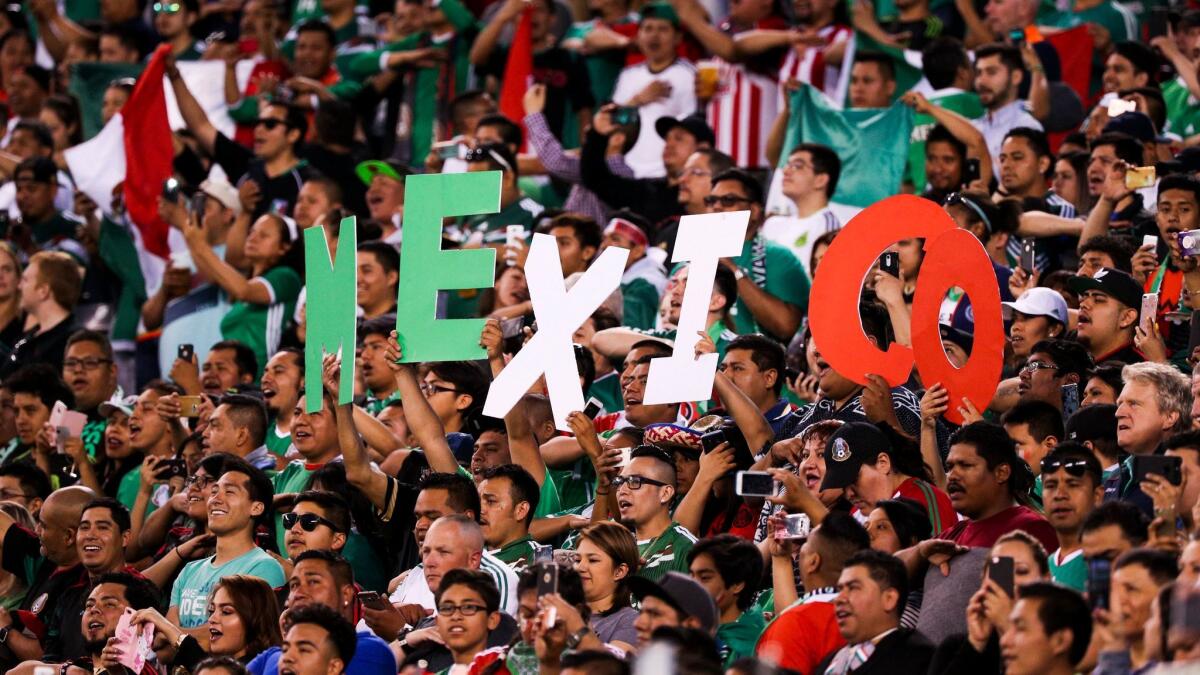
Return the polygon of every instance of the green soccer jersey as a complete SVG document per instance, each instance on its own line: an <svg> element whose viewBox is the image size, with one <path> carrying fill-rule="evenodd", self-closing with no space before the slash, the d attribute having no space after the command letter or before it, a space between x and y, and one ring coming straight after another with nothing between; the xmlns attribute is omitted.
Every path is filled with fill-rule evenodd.
<svg viewBox="0 0 1200 675"><path fill-rule="evenodd" d="M806 311L810 284L802 263L790 249L767 239L760 233L745 243L741 255L732 260L756 285L781 300ZM739 298L732 312L735 333L741 335L764 332L743 301Z"/></svg>
<svg viewBox="0 0 1200 675"><path fill-rule="evenodd" d="M272 420L270 424L266 435L265 444L269 452L277 456L285 457L292 446L292 440L290 432L284 433L280 431L275 420Z"/></svg>
<svg viewBox="0 0 1200 675"><path fill-rule="evenodd" d="M220 325L222 338L238 340L252 349L259 364L265 364L271 354L277 351L286 323L293 314L296 301L303 283L298 274L290 267L279 265L250 281L263 284L270 293L270 304L262 305L239 301L232 304Z"/></svg>
<svg viewBox="0 0 1200 675"><path fill-rule="evenodd" d="M676 522L672 521L666 530L655 538L637 541L639 556L643 562L637 573L641 577L657 582L668 572L673 571L685 573L689 571L687 556L697 538L692 533Z"/></svg>
<svg viewBox="0 0 1200 675"><path fill-rule="evenodd" d="M135 340L137 336L142 304L148 299L144 277L140 266L136 244L128 228L105 218L101 220L98 245L100 258L120 283L113 317L112 342Z"/></svg>
<svg viewBox="0 0 1200 675"><path fill-rule="evenodd" d="M760 611L756 611L755 607L751 606L738 617L735 621L722 624L718 627L716 636L720 653L723 658L724 666L727 670L736 660L754 655L756 644L765 627L765 621Z"/></svg>
<svg viewBox="0 0 1200 675"><path fill-rule="evenodd" d="M400 400L400 395L398 389L384 398L378 398L368 390L364 404L364 408L372 417L376 416L385 409L388 405L394 401Z"/></svg>
<svg viewBox="0 0 1200 675"><path fill-rule="evenodd" d="M350 563L354 571L354 581L365 590L374 590L381 593L386 593L390 576L385 571L383 565L371 544L363 535L356 531L352 531L348 537L345 545L341 553Z"/></svg>
<svg viewBox="0 0 1200 675"><path fill-rule="evenodd" d="M1163 132L1174 134L1184 139L1200 133L1200 101L1193 97L1179 77L1162 85L1162 93L1167 111L1167 121Z"/></svg>
<svg viewBox="0 0 1200 675"><path fill-rule="evenodd" d="M540 490L538 507L535 511L534 516L536 518L544 517L559 511L563 508L557 484L549 469L547 468L544 475L544 479Z"/></svg>
<svg viewBox="0 0 1200 675"><path fill-rule="evenodd" d="M278 588L286 582L282 568L278 562L262 549L255 547L238 557L219 565L215 564L215 556L191 562L184 566L172 587L170 605L178 608L180 628L189 629L199 627L207 621L209 596L213 588L222 577L239 574L256 577L266 581L271 588Z"/></svg>
<svg viewBox="0 0 1200 675"><path fill-rule="evenodd" d="M588 398L595 397L604 407L605 414L623 410L623 402L620 389L620 375L616 370L596 378L588 389L586 394Z"/></svg>
<svg viewBox="0 0 1200 675"><path fill-rule="evenodd" d="M123 476L118 485L117 499L129 510L133 510L141 483L140 467L134 467ZM148 501L145 513L146 518L158 508L154 500L154 494L166 484L156 482L151 489L151 497Z"/></svg>
<svg viewBox="0 0 1200 675"><path fill-rule="evenodd" d="M726 351L730 342L737 338L738 334L725 328L721 322L717 322L706 329L706 333L714 343L718 357L718 363L722 362ZM678 332L674 329L652 329L634 331L650 337L655 337L674 341Z"/></svg>
<svg viewBox="0 0 1200 675"><path fill-rule="evenodd" d="M534 562L539 545L528 535L496 550L489 551L489 553L511 567L515 573L520 574L530 565Z"/></svg>
<svg viewBox="0 0 1200 675"><path fill-rule="evenodd" d="M1082 549L1078 549L1062 558L1060 563L1061 549L1049 555L1049 566L1052 578L1056 582L1076 590L1082 593L1086 590L1087 572L1087 566Z"/></svg>
<svg viewBox="0 0 1200 675"><path fill-rule="evenodd" d="M482 238L483 244L504 244L506 240L506 228L511 225L522 225L527 232L533 232L537 219L543 211L542 205L528 197L522 196L494 214L484 214L468 217L464 223L464 228L472 238Z"/></svg>
<svg viewBox="0 0 1200 675"><path fill-rule="evenodd" d="M936 123L932 116L925 114L916 114L914 118L909 147L909 155L904 180L913 186L918 194L924 191L926 183L925 164L925 140ZM971 120L981 117L984 113L977 94L953 89L947 89L932 93L928 97L929 101L938 106L960 114Z"/></svg>
<svg viewBox="0 0 1200 675"><path fill-rule="evenodd" d="M656 287L644 278L638 277L627 283L622 283L621 287L623 302L623 324L628 327L640 329L650 329L654 327L658 311L660 296Z"/></svg>
<svg viewBox="0 0 1200 675"><path fill-rule="evenodd" d="M626 64L626 49L610 49L590 53L585 56L584 62L588 72L594 101L611 101L613 91L621 72ZM571 40L582 40L590 33L602 24L601 20L595 19L590 21L574 23L563 37L564 42ZM631 13L611 25L618 26L638 23L638 14Z"/></svg>

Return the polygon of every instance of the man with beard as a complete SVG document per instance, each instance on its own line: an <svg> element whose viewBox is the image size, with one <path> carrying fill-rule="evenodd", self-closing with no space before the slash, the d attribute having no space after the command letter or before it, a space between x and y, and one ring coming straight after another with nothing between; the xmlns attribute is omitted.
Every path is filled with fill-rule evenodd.
<svg viewBox="0 0 1200 675"><path fill-rule="evenodd" d="M1080 296L1080 306L1078 318L1077 340L1087 348L1096 363L1112 360L1128 364L1144 361L1144 356L1135 348L1134 335L1139 322L1139 312L1143 289L1131 275L1112 268L1103 268L1092 277L1075 276L1068 280L1068 288Z"/></svg>
<svg viewBox="0 0 1200 675"><path fill-rule="evenodd" d="M295 406L300 394L300 387L304 374L304 355L300 350L293 348L284 348L271 357L266 364L261 380L261 388L264 400L271 419L268 425L265 442L267 448L271 453L280 458L286 457L293 448L291 432Z"/></svg>
<svg viewBox="0 0 1200 675"><path fill-rule="evenodd" d="M1002 141L1012 128L1026 127L1042 131L1042 124L1029 112L1027 102L1019 97L1019 89L1026 76L1020 52L1015 46L996 43L982 47L975 52L975 88L986 115L973 123L985 136L993 166L999 166Z"/></svg>
<svg viewBox="0 0 1200 675"><path fill-rule="evenodd" d="M84 641L85 655L62 663L54 662L27 662L10 672L22 675L32 675L42 668L47 668L62 675L91 675L105 668L128 672L115 661L103 659L102 653L116 635L116 628L126 609L140 610L157 608L159 601L158 593L148 581L123 572L117 572L101 575L88 594L78 619L78 632ZM157 672L148 662L140 675L152 675ZM9 628L0 629L7 633Z"/></svg>
<svg viewBox="0 0 1200 675"><path fill-rule="evenodd" d="M538 507L540 487L530 474L521 467L511 464L485 469L478 484L481 506L479 521L485 544L491 554L512 568L518 575L534 563L538 545L529 535L529 526Z"/></svg>
<svg viewBox="0 0 1200 675"><path fill-rule="evenodd" d="M1142 247L1144 235L1158 235L1154 214L1144 208L1143 196L1137 191L1125 187L1125 174L1128 167L1140 166L1143 161L1143 144L1131 136L1117 132L1108 132L1099 135L1091 141L1089 162L1087 167L1088 194L1097 201L1089 213L1079 240L1085 242L1096 236L1109 234L1120 239L1135 249Z"/></svg>

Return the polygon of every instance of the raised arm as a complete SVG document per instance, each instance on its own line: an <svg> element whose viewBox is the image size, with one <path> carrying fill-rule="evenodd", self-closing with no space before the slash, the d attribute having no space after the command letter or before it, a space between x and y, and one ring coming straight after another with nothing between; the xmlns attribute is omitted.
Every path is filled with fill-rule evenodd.
<svg viewBox="0 0 1200 675"><path fill-rule="evenodd" d="M916 112L931 115L937 123L942 125L957 139L967 147L967 156L979 160L981 166L980 177L985 184L991 180L993 170L986 140L982 133L964 116L930 102L920 92L908 92L901 97L901 101L914 108Z"/></svg>
<svg viewBox="0 0 1200 675"><path fill-rule="evenodd" d="M183 232L190 252L198 270L224 290L231 300L266 306L272 302L272 293L264 282L257 280L249 280L240 272L217 255L207 240L206 235L195 214L190 214Z"/></svg>
<svg viewBox="0 0 1200 675"><path fill-rule="evenodd" d="M337 427L338 441L345 467L348 482L363 492L377 509L386 509L388 485L388 477L376 466L369 461L354 420L354 404L338 404L335 410L335 420ZM329 392L334 401L338 401L340 381L340 365L336 355L326 354L323 359L322 376L322 384Z"/></svg>
<svg viewBox="0 0 1200 675"><path fill-rule="evenodd" d="M200 142L207 153L212 154L215 146L218 131L208 118L203 109L192 94L183 80L172 56L168 56L166 63L166 73L175 95L179 110L188 129Z"/></svg>
<svg viewBox="0 0 1200 675"><path fill-rule="evenodd" d="M508 24L519 17L526 6L525 0L504 0L501 7L479 33L473 43L469 54L469 58L472 65L479 66L486 64L497 45L501 33Z"/></svg>
<svg viewBox="0 0 1200 675"><path fill-rule="evenodd" d="M682 27L690 33L707 51L728 62L736 62L740 57L732 37L720 30L710 22L706 12L696 0L672 0Z"/></svg>
<svg viewBox="0 0 1200 675"><path fill-rule="evenodd" d="M1085 229L1085 221L1081 218L1066 218L1041 211L1029 211L1022 214L1020 218L1017 234L1023 237L1037 237L1065 236L1080 237Z"/></svg>
<svg viewBox="0 0 1200 675"><path fill-rule="evenodd" d="M405 406L405 416L414 439L424 452L433 471L445 473L454 473L458 471L459 465L446 441L444 427L440 419L432 409L421 391L413 365L397 363L402 356L396 334L394 330L389 337L387 357L395 378L400 396Z"/></svg>
<svg viewBox="0 0 1200 675"><path fill-rule="evenodd" d="M525 404L523 400L511 408L504 418L512 461L530 473L541 487L544 482L547 472L546 464L540 453L539 446L528 420ZM480 343L487 351L487 357L493 378L497 377L504 367L503 338L499 320L488 319L481 334Z"/></svg>
<svg viewBox="0 0 1200 675"><path fill-rule="evenodd" d="M1094 237L1108 234L1110 226L1111 217L1118 204L1133 192L1125 187L1124 176L1128 167L1124 161L1117 161L1109 169L1101 188L1101 193L1088 216L1079 239L1079 246Z"/></svg>

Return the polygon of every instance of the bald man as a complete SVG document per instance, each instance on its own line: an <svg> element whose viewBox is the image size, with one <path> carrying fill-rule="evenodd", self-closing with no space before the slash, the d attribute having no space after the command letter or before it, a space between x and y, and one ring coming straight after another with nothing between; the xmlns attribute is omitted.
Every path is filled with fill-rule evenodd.
<svg viewBox="0 0 1200 675"><path fill-rule="evenodd" d="M81 606L76 596L85 595L90 588L89 576L80 559L76 544L76 538L84 507L95 499L97 495L90 489L79 485L57 489L44 502L39 512L36 534L16 525L10 516L0 510L0 565L25 583L29 590L20 608L36 615L46 627L46 634L41 644L18 631L0 628L0 643L10 647L21 660L40 658L45 660L75 658L84 655L82 638L79 634L79 612L75 611L74 618L65 614Z"/></svg>

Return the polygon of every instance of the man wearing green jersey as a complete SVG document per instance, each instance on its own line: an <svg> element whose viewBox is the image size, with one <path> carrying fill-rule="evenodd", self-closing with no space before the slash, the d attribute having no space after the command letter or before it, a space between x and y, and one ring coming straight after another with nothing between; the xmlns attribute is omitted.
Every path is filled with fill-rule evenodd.
<svg viewBox="0 0 1200 675"><path fill-rule="evenodd" d="M538 545L529 534L529 527L538 505L540 488L529 472L513 463L485 469L478 484L480 499L480 525L488 552L509 566L518 574L534 563Z"/></svg>
<svg viewBox="0 0 1200 675"><path fill-rule="evenodd" d="M619 477L613 480L620 520L632 525L635 531L639 557L644 561L637 575L657 582L669 571L688 573L688 556L696 537L685 528L672 520L670 508L676 492L676 473L674 461L665 451L654 446L641 446L631 452L631 460L622 471Z"/></svg>

